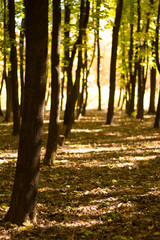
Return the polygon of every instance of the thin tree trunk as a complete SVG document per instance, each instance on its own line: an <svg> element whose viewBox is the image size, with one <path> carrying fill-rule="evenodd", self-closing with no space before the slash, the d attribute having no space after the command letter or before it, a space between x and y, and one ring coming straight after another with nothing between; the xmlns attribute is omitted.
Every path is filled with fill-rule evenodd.
<svg viewBox="0 0 160 240"><path fill-rule="evenodd" d="M20 74L21 90L21 115L22 113L23 108L24 96L24 87L25 83L24 78L24 19L22 19L20 34Z"/></svg>
<svg viewBox="0 0 160 240"><path fill-rule="evenodd" d="M154 128L159 128L159 124L160 114L160 90L159 92L159 96L157 108L155 121L154 124Z"/></svg>
<svg viewBox="0 0 160 240"><path fill-rule="evenodd" d="M52 165L55 164L56 153L57 149L58 139L59 119L59 109L60 79L60 45L61 25L61 17L60 0L53 0L53 21L52 42L52 54L51 58L52 62L51 69L52 76L51 89L51 101L50 120L49 125L48 138L46 152L44 160L44 164L48 165Z"/></svg>
<svg viewBox="0 0 160 240"><path fill-rule="evenodd" d="M143 82L142 75L142 69L141 62L141 58L140 56L137 62L138 78L138 93L137 110L137 116L135 116L139 119L142 119L143 117L143 95L142 97L143 93L143 85L142 80ZM141 12L140 0L137 0L137 12L138 16L137 29L137 33L140 33L141 30L140 29ZM139 51L141 47L142 46L139 46Z"/></svg>
<svg viewBox="0 0 160 240"><path fill-rule="evenodd" d="M13 116L13 130L12 134L15 135L19 134L20 130L20 115L19 111L18 92L18 86L17 67L17 54L15 42L16 41L15 30L15 7L14 0L10 0L8 1L9 15L9 35L11 43L10 61L11 63L11 72L12 90L12 98Z"/></svg>
<svg viewBox="0 0 160 240"><path fill-rule="evenodd" d="M155 113L155 99L156 83L156 70L153 66L150 71L150 102L149 109L148 113Z"/></svg>
<svg viewBox="0 0 160 240"><path fill-rule="evenodd" d="M92 65L95 53L95 40L94 42L94 46L93 53L89 69L87 69L88 63L87 65L88 61L87 62L88 55L87 47L85 50L85 55L84 70L85 75L84 80L84 85L83 98L83 102L81 111L83 116L85 115L87 103L88 97L88 78L90 70L91 65Z"/></svg>
<svg viewBox="0 0 160 240"><path fill-rule="evenodd" d="M97 79L98 95L98 110L101 110L101 91L100 76L100 56L101 58L100 53L100 38L99 34L100 20L100 12L101 0L98 0L97 3L97 10L96 8L97 12L97 35L96 33L97 37Z"/></svg>
<svg viewBox="0 0 160 240"><path fill-rule="evenodd" d="M3 76L4 77L2 74L2 79L0 89L0 116L4 117L3 116L3 113L1 103L1 97L3 85L4 80Z"/></svg>
<svg viewBox="0 0 160 240"><path fill-rule="evenodd" d="M142 119L144 114L144 98L146 82L148 71L148 49L147 42L148 41L144 40L143 45L140 45L139 48L140 53L147 50L147 53L146 53L139 57L138 66L138 95L137 112L137 118ZM137 29L137 33L138 33L142 30L140 30L141 12L141 7L140 0L137 0L138 21ZM147 34L149 29L150 20L149 18L150 12L149 12L145 15L147 15L147 21L145 33ZM147 60L146 67L146 68L141 64L146 62Z"/></svg>
<svg viewBox="0 0 160 240"><path fill-rule="evenodd" d="M5 76L6 88L6 95L7 93L6 102L6 111L4 120L5 122L9 122L11 121L12 107L12 87L11 74L9 70L8 75L7 77L7 75Z"/></svg>
<svg viewBox="0 0 160 240"><path fill-rule="evenodd" d="M156 32L155 50L156 58L156 63L159 74L160 72L160 68L159 53L159 26L160 22L159 24L160 20L160 0L159 0L158 9L157 21ZM159 97L157 109L156 114L155 123L154 121L154 126L155 128L159 128L159 124L160 112L160 90L159 92Z"/></svg>
<svg viewBox="0 0 160 240"><path fill-rule="evenodd" d="M63 106L64 91L65 75L67 72L69 61L70 60L69 53L70 36L70 31L69 27L70 21L70 16L71 12L70 8L70 4L69 2L65 2L65 14L64 31L65 42L64 45L64 60L63 77L61 87L61 111ZM69 89L70 87L70 82L69 84Z"/></svg>
<svg viewBox="0 0 160 240"><path fill-rule="evenodd" d="M79 27L79 34L77 40L74 45L72 51L71 58L70 56L69 64L67 70L67 76L68 80L67 85L67 100L65 112L64 117L65 133L65 137L68 137L70 133L70 131L74 122L74 112L76 96L78 97L77 93L78 79L76 79L74 84L73 85L72 76L73 62L74 60L78 45L82 44L82 40L85 33L85 30L87 26L88 22L89 13L90 5L88 0L86 2L86 7L85 5L85 1L83 0L81 0ZM79 58L78 65L80 64L81 66L80 55L80 51L79 54ZM78 66L76 75L79 76L79 66Z"/></svg>
<svg viewBox="0 0 160 240"><path fill-rule="evenodd" d="M116 74L116 66L117 54L118 40L118 36L120 25L122 12L123 6L123 0L118 0L117 3L116 13L115 22L113 29L112 42L111 62L110 67L110 83L109 100L108 106L107 119L106 124L111 124L113 118L114 112L114 100L115 92Z"/></svg>
<svg viewBox="0 0 160 240"><path fill-rule="evenodd" d="M26 79L23 111L22 116L22 125L21 129L17 164L13 189L9 211L7 213L4 219L6 221L20 225L28 221L35 223L36 221L36 208L38 188L39 176L40 153L41 149L42 129L43 124L44 102L45 98L46 78L47 47L48 41L48 0L41 0L39 3L35 0L25 0L26 12L26 74L25 81Z"/></svg>
<svg viewBox="0 0 160 240"><path fill-rule="evenodd" d="M132 70L133 52L133 31L134 25L132 24L130 24L130 43L129 58L129 64L130 80L130 87L131 85L129 104L128 114L131 115L134 111L135 94L135 88L136 78L136 74L134 74ZM136 68L136 63L135 66Z"/></svg>
<svg viewBox="0 0 160 240"><path fill-rule="evenodd" d="M12 91L10 78L10 74L9 73L7 77L7 64L6 43L7 29L7 25L6 20L7 22L6 15L7 15L6 12L6 0L4 0L4 40L3 38L4 44L4 51L3 58L4 56L3 61L4 66L3 73L3 77L5 81L6 87L6 109L4 121L6 122L10 122L11 120L12 104Z"/></svg>

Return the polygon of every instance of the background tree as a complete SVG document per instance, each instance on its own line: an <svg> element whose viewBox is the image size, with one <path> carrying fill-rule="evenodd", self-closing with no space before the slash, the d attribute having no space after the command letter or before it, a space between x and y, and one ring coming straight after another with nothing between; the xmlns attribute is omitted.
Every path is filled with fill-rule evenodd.
<svg viewBox="0 0 160 240"><path fill-rule="evenodd" d="M8 1L9 15L9 27L8 25L9 34L11 45L10 60L11 64L10 79L12 83L12 98L13 116L13 133L11 134L15 135L19 134L20 130L20 120L19 107L18 90L18 86L17 67L17 55L16 44L15 25L15 7L14 0L10 0Z"/></svg>
<svg viewBox="0 0 160 240"><path fill-rule="evenodd" d="M76 41L73 46L72 51L67 70L67 99L65 112L64 117L65 133L65 137L68 137L74 121L74 111L76 102L78 98L79 90L79 81L80 69L80 65L79 67L78 65L76 78L73 84L73 78L72 74L73 66L74 59L77 51L77 49L82 43L82 39L84 35L84 29L86 29L88 21L89 13L89 1L87 0L86 3L86 7L85 5L85 1L83 0L81 0L80 14L79 23L79 27L78 36ZM82 64L80 63L81 59L81 51L82 50L78 49L79 59L78 64Z"/></svg>
<svg viewBox="0 0 160 240"><path fill-rule="evenodd" d="M53 0L53 20L52 41L52 50L51 59L52 63L51 68L52 77L51 88L51 103L50 118L48 134L48 138L46 152L44 160L44 163L48 165L53 165L55 162L58 141L59 127L59 106L60 78L60 51L61 21L61 11L60 0Z"/></svg>
<svg viewBox="0 0 160 240"><path fill-rule="evenodd" d="M156 61L157 67L159 74L160 72L160 68L159 53L159 33L160 17L160 0L159 0L158 7L157 23L156 28L156 41L155 45ZM159 95L157 108L155 121L154 123L154 127L157 128L159 127L160 110L160 89L159 91Z"/></svg>
<svg viewBox="0 0 160 240"><path fill-rule="evenodd" d="M112 42L111 58L110 71L110 82L109 99L108 106L107 119L106 124L111 124L112 118L113 118L114 110L114 102L115 90L116 72L116 66L117 54L118 40L118 36L120 25L122 13L123 5L123 0L118 0L117 3L116 13L114 27L113 25Z"/></svg>
<svg viewBox="0 0 160 240"><path fill-rule="evenodd" d="M98 110L101 110L101 91L100 76L100 59L101 55L100 48L100 32L99 34L100 28L100 12L101 4L101 0L97 0L97 1L96 5L97 4L96 8L97 16L96 36L97 46L97 79L98 95Z"/></svg>

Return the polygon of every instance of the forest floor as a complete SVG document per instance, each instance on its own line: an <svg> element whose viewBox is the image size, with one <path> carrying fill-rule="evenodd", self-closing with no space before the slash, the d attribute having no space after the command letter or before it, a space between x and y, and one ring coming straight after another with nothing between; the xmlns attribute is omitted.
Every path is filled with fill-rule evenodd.
<svg viewBox="0 0 160 240"><path fill-rule="evenodd" d="M109 126L105 124L106 116L106 111L87 110L86 116L75 122L70 138L63 147L59 147L55 166L51 167L44 166L41 160L40 180L39 187L37 225L34 226L28 223L21 227L7 223L0 225L0 239L45 239L72 240L82 239L97 240L138 240L144 239L149 240L160 239L160 129L153 129L154 119L154 115L145 115L144 120L138 120L134 118L130 118L122 111L116 112L113 125ZM12 124L0 122L0 220L4 217L9 205L14 178L15 169L17 157L18 137L11 136L12 130ZM44 155L46 143L48 121L46 116L44 124L44 128L42 154L42 160Z"/></svg>

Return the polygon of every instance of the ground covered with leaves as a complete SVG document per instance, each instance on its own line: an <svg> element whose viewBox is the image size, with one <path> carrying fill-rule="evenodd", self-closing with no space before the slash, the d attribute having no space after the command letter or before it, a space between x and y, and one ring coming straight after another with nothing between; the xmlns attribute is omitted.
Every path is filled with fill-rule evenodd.
<svg viewBox="0 0 160 240"><path fill-rule="evenodd" d="M105 125L106 115L105 111L88 110L86 116L81 118L75 122L70 138L63 147L59 147L55 166L51 167L44 166L41 160L40 182L39 186L37 226L26 224L21 227L7 223L0 225L0 239L48 239L71 240L83 239L98 240L135 240L144 239L149 240L156 239L160 239L160 147L159 143L160 137L160 130L153 128L154 120L154 116L150 115L145 115L144 120L139 120L134 118L130 118L122 111L115 114L114 122L111 126ZM1 132L0 141L0 219L2 219L8 209L13 183L17 157L18 137L11 136L12 130L12 124L0 122L0 129ZM44 124L44 129L42 153L42 161L45 151L48 121L46 116Z"/></svg>

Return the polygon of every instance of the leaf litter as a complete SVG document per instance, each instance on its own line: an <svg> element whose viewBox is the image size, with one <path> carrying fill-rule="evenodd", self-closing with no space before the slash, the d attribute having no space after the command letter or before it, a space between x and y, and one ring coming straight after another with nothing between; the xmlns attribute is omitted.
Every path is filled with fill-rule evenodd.
<svg viewBox="0 0 160 240"><path fill-rule="evenodd" d="M47 115L45 119L41 160L39 191L37 207L37 226L27 223L22 227L6 223L0 225L0 239L63 239L76 240L78 239L103 240L121 239L132 240L144 239L149 240L160 239L160 158L159 129L153 129L154 115L145 115L144 120L138 120L134 118L130 118L123 112L116 112L113 125L109 126L105 125L106 111L88 110L86 115L79 120L76 120L72 130L71 137L63 147L59 147L55 166L51 167L44 166L42 162L45 152L48 124ZM0 141L1 145L0 154L0 220L4 217L8 209L14 178L18 145L18 137L11 136L12 125L2 123L0 126L1 133Z"/></svg>

